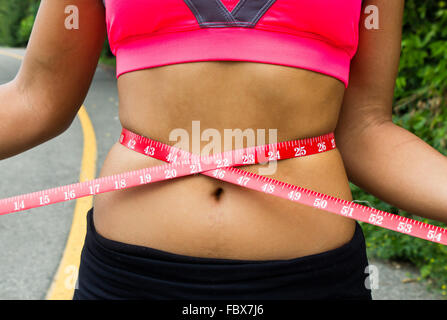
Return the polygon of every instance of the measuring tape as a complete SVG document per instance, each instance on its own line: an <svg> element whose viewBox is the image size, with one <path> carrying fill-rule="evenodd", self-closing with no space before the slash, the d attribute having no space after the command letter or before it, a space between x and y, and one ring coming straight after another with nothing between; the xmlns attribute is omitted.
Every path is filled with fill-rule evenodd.
<svg viewBox="0 0 447 320"><path fill-rule="evenodd" d="M8 198L0 200L0 215L12 213L97 194L173 179L184 176L200 174L299 203L412 236L447 245L446 229L372 208L307 189L241 170L235 167L294 158L327 152L336 148L335 139L333 133L328 134L317 137L272 144L229 151L214 155L202 157L139 135L123 128L119 141L123 146L145 155L168 163L162 165L99 178L92 180Z"/></svg>

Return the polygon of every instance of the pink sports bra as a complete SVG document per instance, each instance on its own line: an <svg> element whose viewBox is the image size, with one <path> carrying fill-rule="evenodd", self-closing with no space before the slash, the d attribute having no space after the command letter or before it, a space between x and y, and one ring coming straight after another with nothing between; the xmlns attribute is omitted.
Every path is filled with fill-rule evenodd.
<svg viewBox="0 0 447 320"><path fill-rule="evenodd" d="M110 47L117 60L117 77L127 72L166 65L198 61L225 60L246 61L281 65L307 69L340 79L347 87L351 60L357 50L361 0L193 0L104 0L106 9L106 20Z"/></svg>

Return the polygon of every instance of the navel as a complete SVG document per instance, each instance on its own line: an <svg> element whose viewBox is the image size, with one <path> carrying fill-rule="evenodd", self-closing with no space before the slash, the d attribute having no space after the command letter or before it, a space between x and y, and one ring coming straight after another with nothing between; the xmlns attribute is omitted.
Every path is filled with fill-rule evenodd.
<svg viewBox="0 0 447 320"><path fill-rule="evenodd" d="M218 187L213 193L214 194L212 194L214 198L215 198L217 202L218 201L220 200L224 191L222 187Z"/></svg>

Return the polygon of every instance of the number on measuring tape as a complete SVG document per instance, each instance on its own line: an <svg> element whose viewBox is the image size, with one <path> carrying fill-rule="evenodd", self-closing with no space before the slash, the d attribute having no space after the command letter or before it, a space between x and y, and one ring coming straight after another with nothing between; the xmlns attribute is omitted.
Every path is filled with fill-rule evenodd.
<svg viewBox="0 0 447 320"><path fill-rule="evenodd" d="M304 146L302 147L295 147L294 149L295 153L295 157L298 157L306 155L306 150Z"/></svg>
<svg viewBox="0 0 447 320"><path fill-rule="evenodd" d="M217 159L215 163L217 167L217 168L228 167L230 163L230 161L226 158L222 158L224 159Z"/></svg>
<svg viewBox="0 0 447 320"><path fill-rule="evenodd" d="M126 187L126 180L124 179L119 180L121 181L114 181L115 185L115 189L121 189Z"/></svg>
<svg viewBox="0 0 447 320"><path fill-rule="evenodd" d="M332 148L336 148L335 140L333 137L331 140Z"/></svg>
<svg viewBox="0 0 447 320"><path fill-rule="evenodd" d="M71 191L64 192L64 199L66 200L70 200L76 198L76 195L74 190L69 190Z"/></svg>
<svg viewBox="0 0 447 320"><path fill-rule="evenodd" d="M15 201L14 204L14 210L21 210L25 208L24 200L20 200L22 201Z"/></svg>
<svg viewBox="0 0 447 320"><path fill-rule="evenodd" d="M146 155L153 156L155 153L155 148L150 146L147 146L144 150L144 152Z"/></svg>
<svg viewBox="0 0 447 320"><path fill-rule="evenodd" d="M345 216L351 216L352 218L352 214L354 210L354 208L347 206L343 206L341 210L341 214Z"/></svg>
<svg viewBox="0 0 447 320"><path fill-rule="evenodd" d="M200 163L196 164L194 164L190 165L190 166L191 171L190 172L191 174L195 174L201 172L202 170Z"/></svg>
<svg viewBox="0 0 447 320"><path fill-rule="evenodd" d="M151 182L152 180L152 178L150 174L146 174L144 175L140 175L139 178L140 178L140 182L141 184L145 184Z"/></svg>
<svg viewBox="0 0 447 320"><path fill-rule="evenodd" d="M276 151L269 151L268 153L268 157L269 161L279 160L281 159L280 154L280 152L278 151L274 152Z"/></svg>
<svg viewBox="0 0 447 320"><path fill-rule="evenodd" d="M313 205L318 208L322 208L323 209L327 207L327 201L323 199L317 198L316 198Z"/></svg>
<svg viewBox="0 0 447 320"><path fill-rule="evenodd" d="M399 223L397 228L399 232L400 231L404 233L411 233L412 229L412 225L410 223L400 222Z"/></svg>
<svg viewBox="0 0 447 320"><path fill-rule="evenodd" d="M374 213L369 216L368 220L371 224L380 225L382 224L383 220L383 216L376 214L375 215Z"/></svg>
<svg viewBox="0 0 447 320"><path fill-rule="evenodd" d="M226 171L221 169L218 169L213 171L213 176L220 179L223 179L225 176Z"/></svg>
<svg viewBox="0 0 447 320"><path fill-rule="evenodd" d="M326 150L327 148L325 142L322 142L317 144L318 148L318 152L322 152Z"/></svg>
<svg viewBox="0 0 447 320"><path fill-rule="evenodd" d="M288 193L288 198L293 201L298 201L301 197L301 193L297 191L292 191Z"/></svg>
<svg viewBox="0 0 447 320"><path fill-rule="evenodd" d="M247 184L250 180L250 178L242 176L240 176L237 180L238 184L242 186L246 186Z"/></svg>
<svg viewBox="0 0 447 320"><path fill-rule="evenodd" d="M441 241L442 234L441 233L437 233L437 232L433 230L429 230L427 236L428 239L433 241L434 240L439 242L440 241Z"/></svg>
<svg viewBox="0 0 447 320"><path fill-rule="evenodd" d="M172 153L169 153L166 158L167 161L172 163L176 163L177 159L177 155Z"/></svg>
<svg viewBox="0 0 447 320"><path fill-rule="evenodd" d="M168 179L175 178L177 175L177 171L174 169L167 169L169 170L165 170L165 175L166 179Z"/></svg>
<svg viewBox="0 0 447 320"><path fill-rule="evenodd" d="M44 195L44 196L39 197L39 204L42 205L50 203L50 199L48 195Z"/></svg>
<svg viewBox="0 0 447 320"><path fill-rule="evenodd" d="M242 160L243 164L254 164L255 162L255 158L253 154L244 155L246 154L242 155Z"/></svg>
<svg viewBox="0 0 447 320"><path fill-rule="evenodd" d="M266 193L270 193L269 194L273 193L275 189L275 185L273 184L267 183L262 186L262 190Z"/></svg>
<svg viewBox="0 0 447 320"><path fill-rule="evenodd" d="M94 184L93 186L89 186L90 192L91 195L99 193L99 189L100 185L98 184Z"/></svg>
<svg viewBox="0 0 447 320"><path fill-rule="evenodd" d="M135 149L136 141L133 139L128 142L128 147L131 149Z"/></svg>

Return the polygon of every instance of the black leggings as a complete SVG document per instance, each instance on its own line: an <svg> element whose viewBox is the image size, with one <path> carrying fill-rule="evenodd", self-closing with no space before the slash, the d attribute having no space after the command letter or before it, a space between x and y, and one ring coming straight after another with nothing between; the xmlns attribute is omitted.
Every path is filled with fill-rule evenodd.
<svg viewBox="0 0 447 320"><path fill-rule="evenodd" d="M357 222L355 233L351 241L339 248L318 254L287 260L271 260L259 261L203 258L180 255L146 247L127 244L104 238L96 232L93 223L93 207L87 213L87 232L81 258L78 281L73 299L147 299L168 300L175 299L188 300L251 299L255 300L294 299L371 299L371 291L365 286L367 261L364 238L361 228Z"/></svg>

